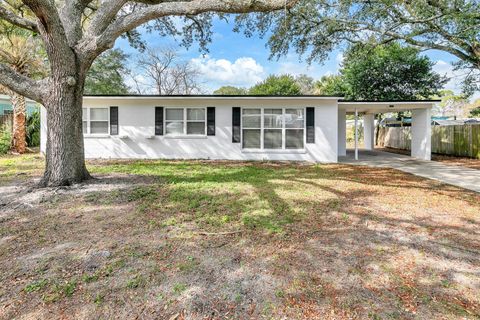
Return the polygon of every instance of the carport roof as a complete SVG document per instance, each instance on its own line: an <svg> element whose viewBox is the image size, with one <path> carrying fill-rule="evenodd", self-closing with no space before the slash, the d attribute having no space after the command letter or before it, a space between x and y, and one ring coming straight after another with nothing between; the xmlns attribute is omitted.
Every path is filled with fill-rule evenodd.
<svg viewBox="0 0 480 320"><path fill-rule="evenodd" d="M339 109L346 110L347 113L352 113L356 110L360 113L381 113L403 111L415 109L425 109L430 108L436 103L440 102L442 100L426 100L404 101L363 101L343 100L343 99L338 101Z"/></svg>

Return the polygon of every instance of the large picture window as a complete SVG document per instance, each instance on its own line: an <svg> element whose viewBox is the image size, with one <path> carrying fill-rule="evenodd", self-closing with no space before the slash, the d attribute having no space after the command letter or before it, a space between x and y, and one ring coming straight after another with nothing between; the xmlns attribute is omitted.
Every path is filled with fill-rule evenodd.
<svg viewBox="0 0 480 320"><path fill-rule="evenodd" d="M82 108L82 114L83 134L109 134L109 108Z"/></svg>
<svg viewBox="0 0 480 320"><path fill-rule="evenodd" d="M206 135L206 108L165 108L165 135Z"/></svg>
<svg viewBox="0 0 480 320"><path fill-rule="evenodd" d="M242 147L246 149L264 149L268 150L295 149L304 149L305 117L304 108L242 108Z"/></svg>

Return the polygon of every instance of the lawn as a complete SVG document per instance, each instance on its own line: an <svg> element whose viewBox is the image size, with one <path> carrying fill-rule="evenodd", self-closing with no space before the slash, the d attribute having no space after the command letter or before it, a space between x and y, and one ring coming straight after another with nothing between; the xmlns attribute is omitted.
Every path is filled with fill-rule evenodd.
<svg viewBox="0 0 480 320"><path fill-rule="evenodd" d="M89 161L88 168L98 179L72 187L36 189L32 183L42 175L43 159L37 155L0 157L0 318L8 319L392 319L478 319L480 315L480 195L467 191L393 170L342 165L315 165L302 163L181 161Z"/></svg>

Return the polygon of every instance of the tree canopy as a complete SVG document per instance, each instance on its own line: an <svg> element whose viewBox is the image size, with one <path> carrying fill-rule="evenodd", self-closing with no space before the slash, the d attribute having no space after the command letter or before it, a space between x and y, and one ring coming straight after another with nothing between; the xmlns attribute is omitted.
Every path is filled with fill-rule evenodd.
<svg viewBox="0 0 480 320"><path fill-rule="evenodd" d="M348 99L385 101L390 100L406 100L427 99L438 93L448 79L432 71L433 63L428 57L420 55L420 51L410 46L402 46L395 42L384 45L364 44L353 45L345 52L343 62L340 71L340 75L322 78L316 86L319 93L330 95L341 95Z"/></svg>
<svg viewBox="0 0 480 320"><path fill-rule="evenodd" d="M478 118L476 117L480 118L480 98L477 98L472 104L471 109L469 113L469 116L471 117Z"/></svg>
<svg viewBox="0 0 480 320"><path fill-rule="evenodd" d="M230 86L222 86L213 92L214 95L246 95L248 92L248 90L244 88L240 87Z"/></svg>
<svg viewBox="0 0 480 320"><path fill-rule="evenodd" d="M301 95L301 89L293 76L289 75L282 75L278 76L274 75L271 75L263 81L258 83L249 89L249 94L254 95Z"/></svg>
<svg viewBox="0 0 480 320"><path fill-rule="evenodd" d="M373 36L381 43L387 43L398 40L421 49L435 49L450 53L461 60L455 67L465 70L467 74L465 91L469 93L479 89L480 77L480 0L461 0L451 1L445 0L427 1L375 0L368 1L360 0L301 0L286 12L276 12L268 15L242 16L237 19L238 26L249 26L245 29L248 35L258 26L261 34L270 36L268 43L273 57L282 56L293 50L301 55L306 55L309 62L316 60L325 60L332 50L347 43L354 44L364 42Z"/></svg>
<svg viewBox="0 0 480 320"><path fill-rule="evenodd" d="M85 94L126 94L129 92L129 88L125 83L124 76L128 71L126 65L128 56L119 49L114 49L107 51L101 55L95 60L87 74L85 85Z"/></svg>
<svg viewBox="0 0 480 320"><path fill-rule="evenodd" d="M442 116L452 116L463 117L468 115L468 107L469 105L467 97L461 94L456 94L451 90L441 90L438 95L433 98L441 99L441 102L436 105L433 110L433 113Z"/></svg>

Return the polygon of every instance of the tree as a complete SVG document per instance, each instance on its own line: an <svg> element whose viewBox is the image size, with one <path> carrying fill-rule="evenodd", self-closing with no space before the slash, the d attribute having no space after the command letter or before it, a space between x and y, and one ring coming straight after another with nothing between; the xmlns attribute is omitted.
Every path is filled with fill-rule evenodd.
<svg viewBox="0 0 480 320"><path fill-rule="evenodd" d="M294 77L290 75L281 75L279 76L271 75L263 81L258 83L249 89L249 94L256 95L301 95L301 90Z"/></svg>
<svg viewBox="0 0 480 320"><path fill-rule="evenodd" d="M119 49L113 49L105 52L98 57L93 63L87 74L85 85L85 94L126 94L130 91L124 80L124 76L129 71L126 66L128 56Z"/></svg>
<svg viewBox="0 0 480 320"><path fill-rule="evenodd" d="M441 101L434 110L435 113L444 116L448 116L463 117L467 113L466 109L468 105L468 99L463 95L457 95L451 90L441 90L436 98L441 99Z"/></svg>
<svg viewBox="0 0 480 320"><path fill-rule="evenodd" d="M426 99L438 93L447 79L432 71L433 63L427 56L421 56L419 50L409 46L402 46L396 42L384 45L360 44L350 46L344 55L344 60L340 69L340 75L322 78L317 85L317 91L327 94L343 96L347 99L385 101Z"/></svg>
<svg viewBox="0 0 480 320"><path fill-rule="evenodd" d="M309 95L314 93L314 79L311 77L305 74L300 74L295 77L295 81L300 88L301 94L305 95Z"/></svg>
<svg viewBox="0 0 480 320"><path fill-rule="evenodd" d="M351 46L344 54L344 60L340 72L347 86L346 96L351 99L362 100L405 100L426 99L438 93L448 79L441 76L432 70L434 63L426 56L421 56L419 50L410 46L402 46L395 42L384 45L360 44Z"/></svg>
<svg viewBox="0 0 480 320"><path fill-rule="evenodd" d="M111 0L107 1L75 0L56 1L46 0L24 0L20 1L0 1L0 19L18 27L37 33L45 47L50 66L50 75L40 80L35 80L18 72L6 64L0 62L0 83L11 90L39 102L46 108L48 125L46 155L46 168L41 184L47 186L69 185L90 178L85 163L82 127L82 101L86 76L91 65L100 54L113 47L115 40L122 36L127 37L133 45L140 48L144 47L136 28L147 23L147 30L158 31L161 36L172 35L183 35L183 44L188 45L197 40L203 50L211 40L211 21L214 14L266 12L292 7L294 0L201 0L181 1L145 0ZM183 17L183 24L179 24L173 17Z"/></svg>
<svg viewBox="0 0 480 320"><path fill-rule="evenodd" d="M248 26L244 32L251 33L255 24L263 35L271 34L268 44L274 57L286 55L292 48L301 55L307 55L310 62L314 60L325 60L333 49L346 43L362 43L372 35L381 43L389 43L396 40L423 49L434 49L450 53L461 60L455 67L465 70L467 74L465 90L469 93L479 89L480 77L480 2L476 0L468 0L448 1L444 0L424 1L378 0L304 0L284 12L279 12L255 17L244 15L237 19L238 26Z"/></svg>
<svg viewBox="0 0 480 320"><path fill-rule="evenodd" d="M142 73L133 74L133 78L138 93L142 94L150 91L153 87L156 94L164 95L185 94L194 94L201 91L199 78L200 74L199 70L191 63L180 60L180 56L176 50L172 48L146 48L145 52L141 55L136 64L138 69Z"/></svg>
<svg viewBox="0 0 480 320"><path fill-rule="evenodd" d="M40 73L43 65L43 56L41 53L40 45L30 32L26 32L20 29L6 27L3 24L1 28L3 32L0 35L0 62L8 66L17 73L26 76L30 76L34 77ZM0 85L0 90L9 96L11 100L13 109L13 118L11 151L22 154L26 152L26 101L24 96L10 89L9 87Z"/></svg>
<svg viewBox="0 0 480 320"><path fill-rule="evenodd" d="M247 89L239 87L229 86L223 86L213 92L214 95L245 95L248 93Z"/></svg>
<svg viewBox="0 0 480 320"><path fill-rule="evenodd" d="M473 117L480 117L480 107L477 107L473 109L470 112L470 116Z"/></svg>
<svg viewBox="0 0 480 320"><path fill-rule="evenodd" d="M470 112L469 113L469 117L471 117L475 118L480 117L480 98L478 99L476 99L472 104L470 108L471 108Z"/></svg>
<svg viewBox="0 0 480 320"><path fill-rule="evenodd" d="M347 85L343 79L342 75L329 75L325 76L322 76L321 79L314 84L315 89L315 93L320 95L335 96L342 97L346 95L347 89Z"/></svg>

